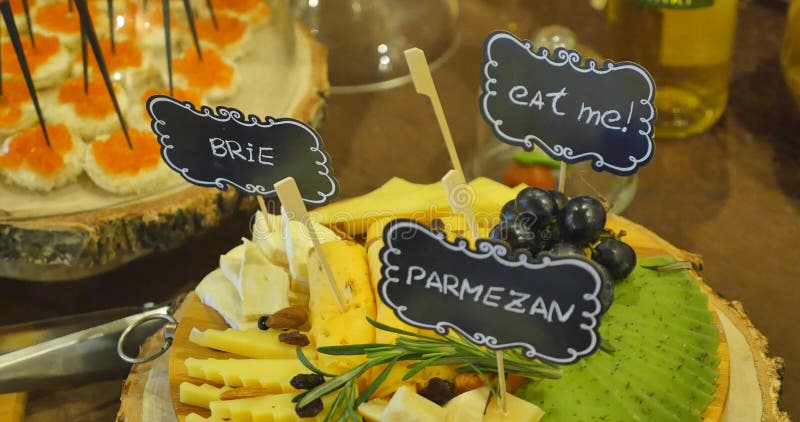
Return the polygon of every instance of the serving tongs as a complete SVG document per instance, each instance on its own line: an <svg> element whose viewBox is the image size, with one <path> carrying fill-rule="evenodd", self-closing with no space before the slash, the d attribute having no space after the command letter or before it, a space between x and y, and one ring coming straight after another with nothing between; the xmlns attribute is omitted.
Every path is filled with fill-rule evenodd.
<svg viewBox="0 0 800 422"><path fill-rule="evenodd" d="M140 307L126 307L0 327L0 394L12 392L51 389L66 384L124 377L130 369L130 363L140 363L155 359L170 348L177 323L170 314L179 302L181 298L158 305L150 303ZM163 327L164 342L160 350L150 356L135 357L145 340ZM147 323L154 320L163 320L163 324Z"/></svg>

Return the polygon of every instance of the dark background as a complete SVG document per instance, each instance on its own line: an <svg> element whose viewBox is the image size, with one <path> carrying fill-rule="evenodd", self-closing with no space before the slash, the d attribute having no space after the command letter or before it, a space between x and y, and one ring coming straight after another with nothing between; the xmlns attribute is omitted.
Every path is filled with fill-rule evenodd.
<svg viewBox="0 0 800 422"><path fill-rule="evenodd" d="M702 274L710 286L729 299L741 301L755 325L769 338L771 354L786 358L783 403L791 415L800 415L800 353L796 311L800 298L797 243L800 237L800 116L783 82L779 65L779 50L785 24L785 4L777 1L741 0L729 104L724 117L708 132L682 140L656 141L656 157L640 172L637 196L625 215L655 231L677 246L703 255L706 263ZM341 186L342 198L362 194L396 175L417 182L436 182L449 167L449 160L427 98L417 95L410 84L395 89L371 94L332 97L329 102L327 123L321 132ZM175 251L151 255L111 273L78 282L46 284L0 280L0 324L48 316L167 298L190 287L217 265L218 255L234 246L247 232L248 215L241 214L204 236L191 240ZM478 119L477 100L483 39L490 30L502 28L512 20L528 33L542 25L558 23L573 27L583 43L602 50L604 14L590 9L586 0L540 0L498 1L462 0L461 5L461 45L455 56L433 74L463 163L473 157ZM39 420L111 420L118 407L120 379L32 397L28 411Z"/></svg>

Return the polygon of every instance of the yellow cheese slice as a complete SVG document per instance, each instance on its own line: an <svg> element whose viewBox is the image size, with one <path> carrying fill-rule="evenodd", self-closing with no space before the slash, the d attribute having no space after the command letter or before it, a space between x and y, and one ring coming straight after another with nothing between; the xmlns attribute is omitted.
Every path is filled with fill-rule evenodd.
<svg viewBox="0 0 800 422"><path fill-rule="evenodd" d="M179 398L181 403L208 409L210 402L219 400L222 393L231 389L231 387L225 386L221 387L216 387L208 384L196 385L189 382L182 382L179 387Z"/></svg>
<svg viewBox="0 0 800 422"><path fill-rule="evenodd" d="M510 394L506 394L507 406L507 414L504 413L495 397L490 400L483 418L483 422L538 422L544 416L545 412L534 404Z"/></svg>
<svg viewBox="0 0 800 422"><path fill-rule="evenodd" d="M184 363L190 376L232 387L260 387L266 389L271 393L280 393L295 392L298 391L289 384L294 375L311 373L298 359L205 359L187 358Z"/></svg>
<svg viewBox="0 0 800 422"><path fill-rule="evenodd" d="M381 422L441 422L445 420L446 411L442 407L415 392L414 388L404 385L399 388L392 397L381 415Z"/></svg>
<svg viewBox="0 0 800 422"><path fill-rule="evenodd" d="M189 338L191 342L205 347L228 352L251 358L262 359L291 359L296 358L296 346L291 345L281 342L278 337L281 331L277 330L270 330L264 331L257 329L242 331L228 329L223 331L211 329L203 331L192 329ZM311 344L302 348L305 354L309 359L316 359L316 353L313 336L309 336Z"/></svg>
<svg viewBox="0 0 800 422"><path fill-rule="evenodd" d="M458 395L446 403L444 407L446 414L444 422L482 422L484 414L490 394L488 387L480 387L482 388L473 389Z"/></svg>
<svg viewBox="0 0 800 422"><path fill-rule="evenodd" d="M257 328L257 320L245 320L242 308L242 302L239 293L234 286L223 273L222 269L218 269L208 274L196 287L195 291L202 302L219 313L231 327L241 330L252 329Z"/></svg>
<svg viewBox="0 0 800 422"><path fill-rule="evenodd" d="M375 318L375 302L370 281L366 252L363 246L351 241L335 241L322 244L322 249L331 267L337 286L345 301L345 312L340 312L329 283L324 273L316 253L310 253L308 266L310 295L309 304L311 327L310 333L317 347L352 344L375 343L375 331L373 326L369 324L366 318ZM335 356L320 354L318 358L322 370L332 373L341 373L363 362L363 356Z"/></svg>
<svg viewBox="0 0 800 422"><path fill-rule="evenodd" d="M382 414L388 404L388 400L380 398L373 399L359 405L357 409L359 415L363 418L365 422L381 422Z"/></svg>
<svg viewBox="0 0 800 422"><path fill-rule="evenodd" d="M184 422L225 422L225 419L220 418L211 416L209 418L205 418L195 413L190 413L185 417Z"/></svg>
<svg viewBox="0 0 800 422"><path fill-rule="evenodd" d="M296 392L232 400L210 402L212 417L223 419L230 419L230 422L253 422L257 421L272 422L301 422L322 420L332 401L332 396L323 397L324 410L314 418L301 418L297 416L292 398L296 396Z"/></svg>

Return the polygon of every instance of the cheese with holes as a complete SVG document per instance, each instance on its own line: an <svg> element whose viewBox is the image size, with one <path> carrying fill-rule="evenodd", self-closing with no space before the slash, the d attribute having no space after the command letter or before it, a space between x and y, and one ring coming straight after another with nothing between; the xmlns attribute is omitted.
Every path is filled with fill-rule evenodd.
<svg viewBox="0 0 800 422"><path fill-rule="evenodd" d="M257 319L261 316L270 315L279 310L289 306L289 277L284 269L270 262L258 246L248 240L244 239L244 251L238 280L235 284L242 300L242 306L245 319Z"/></svg>
<svg viewBox="0 0 800 422"><path fill-rule="evenodd" d="M296 346L281 342L278 337L281 331L277 330L270 330L264 331L257 329L242 331L231 329L222 330L208 329L203 332L193 327L189 337L190 341L201 346L232 353L247 357L259 359L296 359ZM317 354L314 345L313 337L309 336L311 344L302 348L305 354L310 359L316 359Z"/></svg>
<svg viewBox="0 0 800 422"><path fill-rule="evenodd" d="M252 422L256 421L275 422L301 422L322 420L325 415L325 410L313 418L300 418L295 411L295 404L292 400L296 393L287 393L232 400L210 402L212 418L225 419L230 419L230 422ZM329 395L323 398L324 409L329 409L333 397Z"/></svg>
<svg viewBox="0 0 800 422"><path fill-rule="evenodd" d="M337 287L345 302L345 312L340 312L333 292L316 253L309 253L310 298L309 303L311 327L310 334L317 347L371 343L375 343L375 331L373 326L368 323L367 317L375 319L375 302L370 281L366 252L363 246L351 241L335 241L322 244L322 249L331 267ZM364 356L334 356L320 354L318 358L323 371L340 374L364 361Z"/></svg>
<svg viewBox="0 0 800 422"><path fill-rule="evenodd" d="M291 379L298 374L310 372L298 359L205 359L187 358L184 363L190 376L232 387L260 387L268 390L272 394L298 391L290 385Z"/></svg>
<svg viewBox="0 0 800 422"><path fill-rule="evenodd" d="M232 388L226 386L220 387L216 387L208 384L196 385L189 382L182 382L179 387L179 399L181 403L201 407L208 409L210 402L219 400L222 393Z"/></svg>

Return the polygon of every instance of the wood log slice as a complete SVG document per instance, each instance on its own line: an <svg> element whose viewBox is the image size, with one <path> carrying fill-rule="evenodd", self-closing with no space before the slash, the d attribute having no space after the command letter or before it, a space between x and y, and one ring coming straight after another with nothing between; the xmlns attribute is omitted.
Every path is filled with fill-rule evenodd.
<svg viewBox="0 0 800 422"><path fill-rule="evenodd" d="M729 302L720 297L695 274L703 289L710 297L709 305L716 311L718 324L721 328L721 342L718 351L721 359L717 393L704 414L705 421L749 420L788 421L788 415L780 409L779 398L783 362L781 358L769 357L767 341L751 323L737 302ZM238 357L232 354L212 350L189 343L188 338L191 327L223 329L228 327L220 315L200 302L198 297L192 293L187 296L176 315L180 321L173 346L169 353L169 363L159 370L165 370L168 366L171 402L179 419L192 412L208 416L208 410L182 404L178 399L179 384L184 381L201 382L188 376L183 361L188 357L207 358ZM642 257L670 254L678 259L692 261L699 268L702 263L701 257L678 249L645 228L620 217L610 216L608 227L616 229L624 228L628 233L627 240ZM149 373L147 368L136 365L125 383L118 421L142 421L141 399ZM152 345L145 345L144 355L161 346L157 339Z"/></svg>
<svg viewBox="0 0 800 422"><path fill-rule="evenodd" d="M40 194L0 183L0 276L25 280L48 281L82 278L109 270L153 251L173 249L188 237L218 225L223 218L242 208L255 209L255 201L231 189L223 192L215 188L203 188L188 184L176 175L175 182L156 193L138 196L120 196L105 192L93 184L85 174L75 183L46 194ZM317 128L324 119L326 99L330 88L327 76L327 49L316 41L307 29L293 18L288 18L291 25L289 38L276 36L281 28L267 25L254 35L259 45L242 63L237 62L243 82L238 94L227 104L251 114L296 118ZM294 45L280 45L281 39L290 39Z"/></svg>

